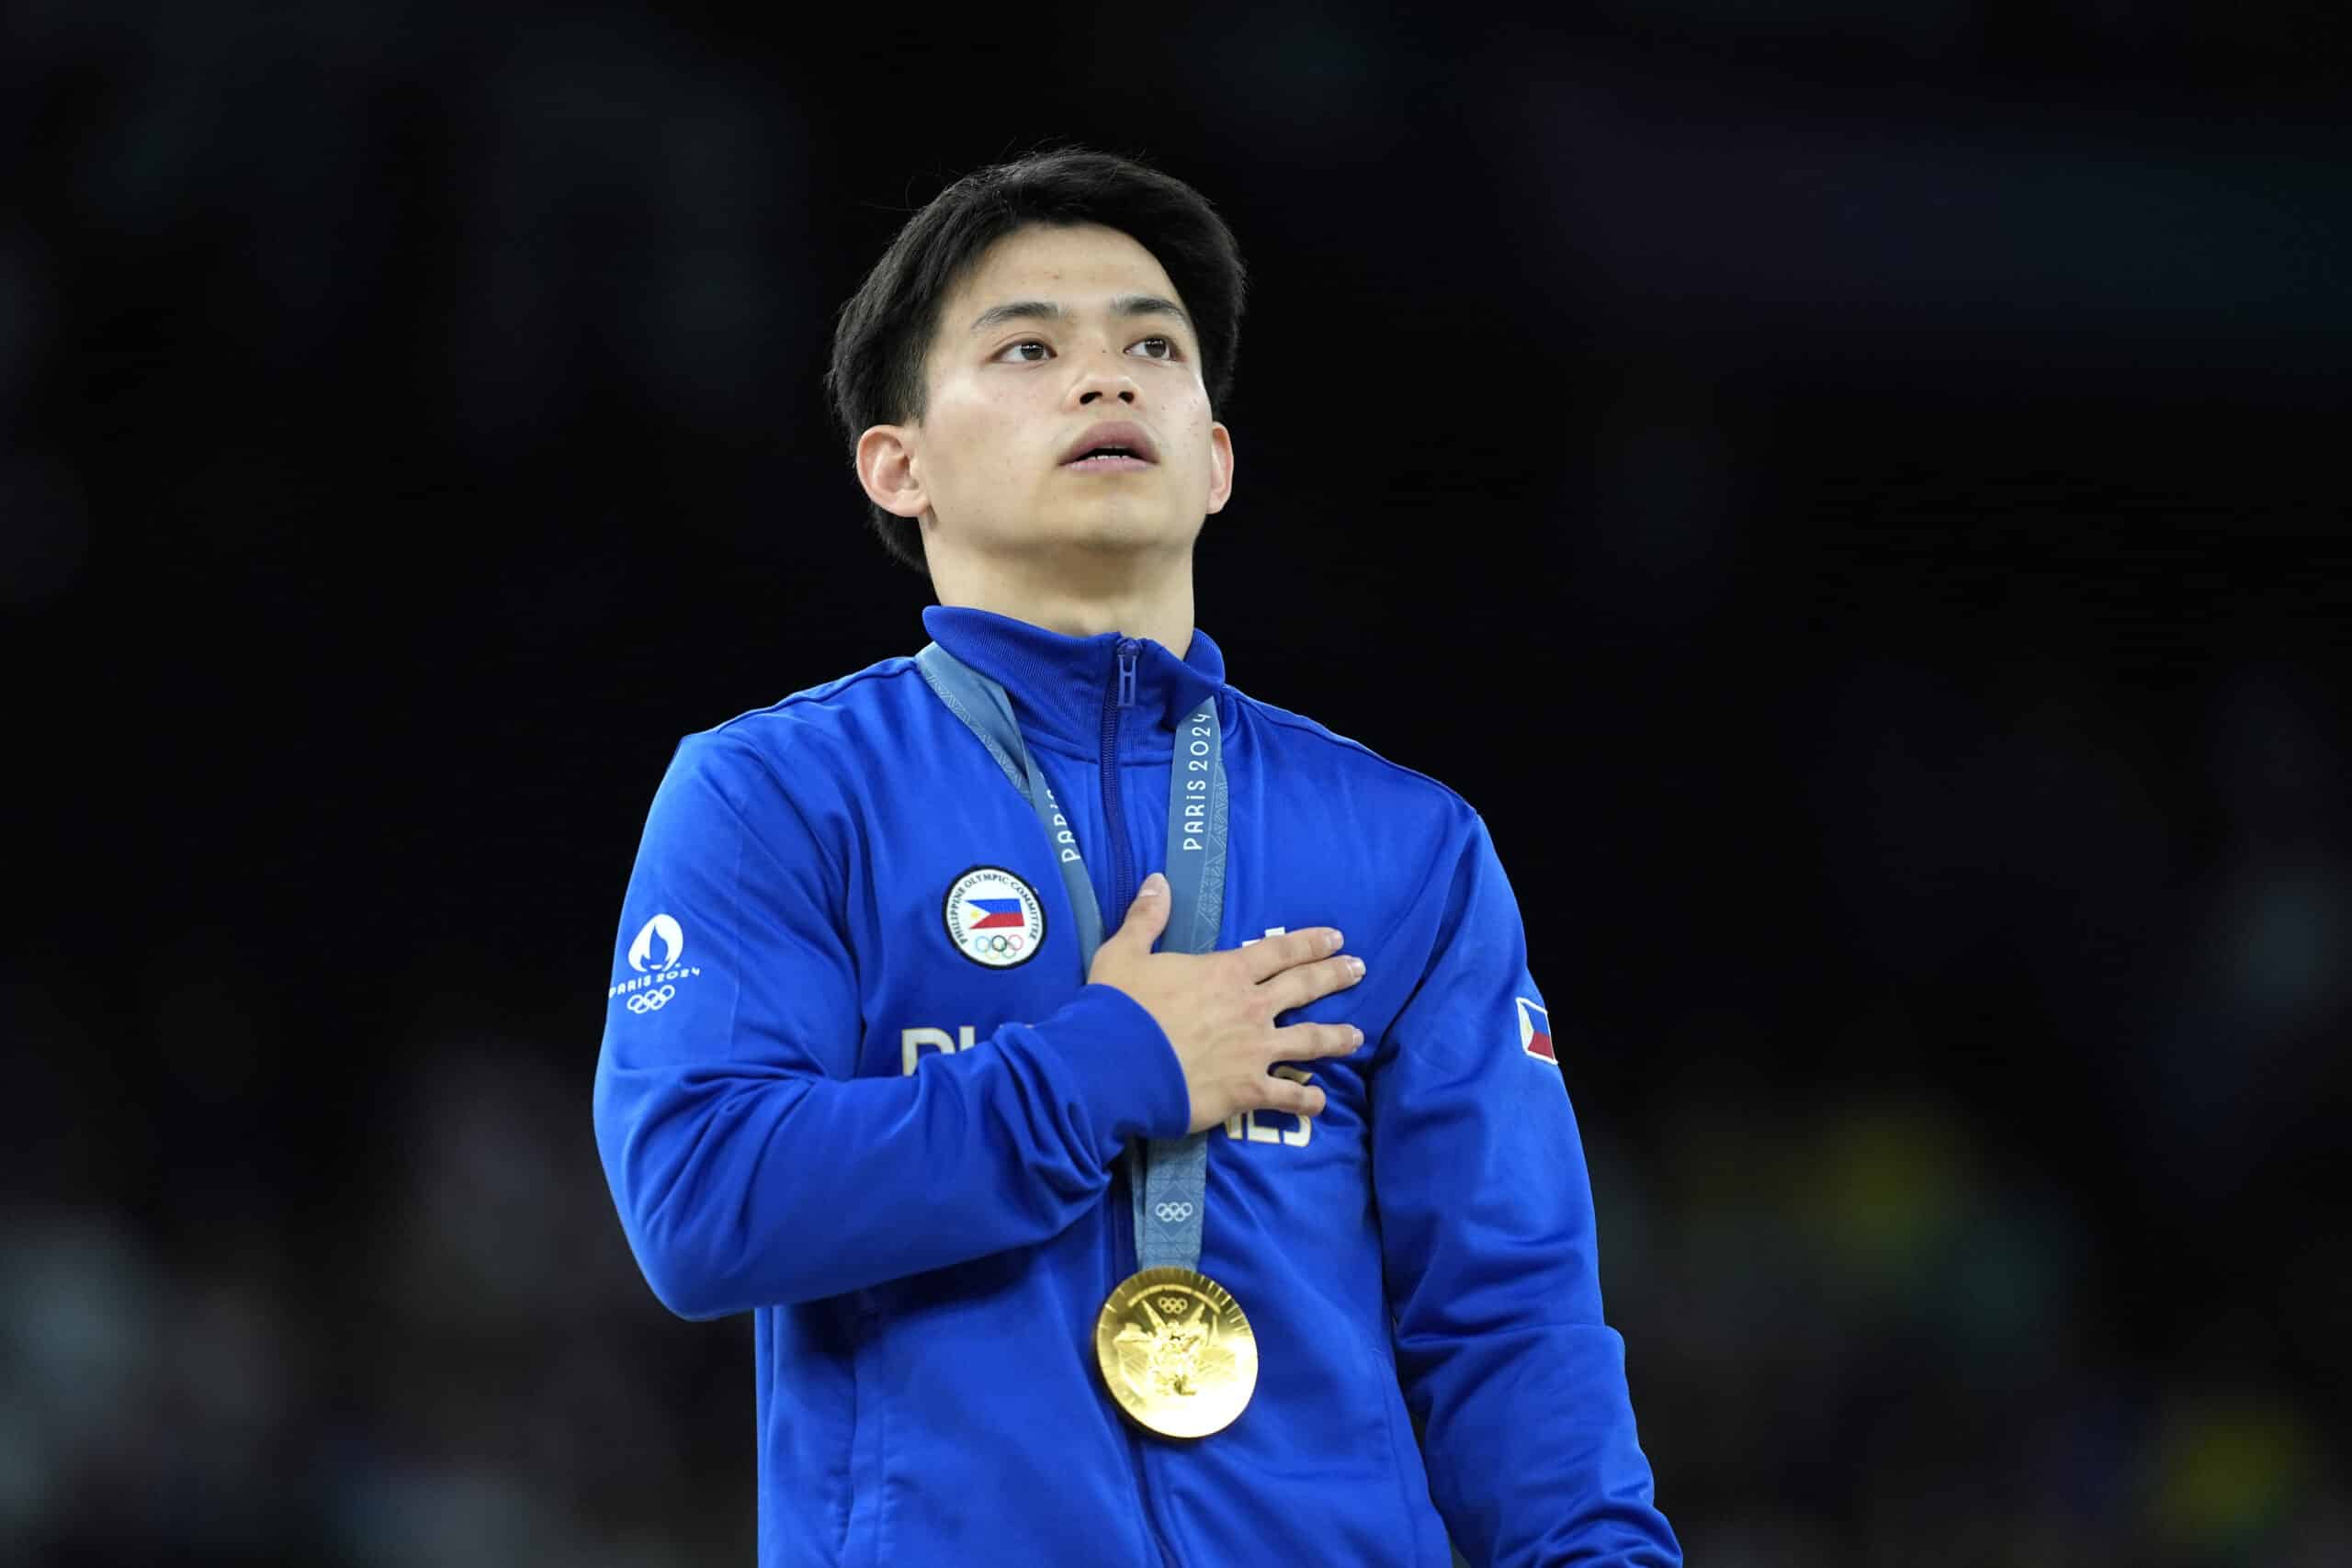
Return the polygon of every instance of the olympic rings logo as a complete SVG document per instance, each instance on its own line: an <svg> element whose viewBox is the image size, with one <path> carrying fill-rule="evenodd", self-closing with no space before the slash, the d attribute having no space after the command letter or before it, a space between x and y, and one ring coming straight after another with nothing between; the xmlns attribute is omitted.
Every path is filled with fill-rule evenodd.
<svg viewBox="0 0 2352 1568"><path fill-rule="evenodd" d="M1177 1223L1190 1218L1194 1212L1194 1205L1188 1201L1162 1201L1157 1204L1154 1211L1158 1218L1164 1223Z"/></svg>
<svg viewBox="0 0 2352 1568"><path fill-rule="evenodd" d="M992 953L1000 955L1017 954L1024 950L1027 939L1023 935L1004 933L973 934L967 939L969 949L976 953Z"/></svg>
<svg viewBox="0 0 2352 1568"><path fill-rule="evenodd" d="M658 1010L666 1005L675 995L675 986L664 985L655 990L635 994L628 998L628 1007L632 1012L641 1014Z"/></svg>

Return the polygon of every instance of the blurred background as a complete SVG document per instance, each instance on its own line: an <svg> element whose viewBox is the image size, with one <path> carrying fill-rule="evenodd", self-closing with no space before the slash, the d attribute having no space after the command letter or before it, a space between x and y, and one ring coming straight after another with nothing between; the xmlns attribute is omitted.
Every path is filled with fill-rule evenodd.
<svg viewBox="0 0 2352 1568"><path fill-rule="evenodd" d="M876 547L819 387L832 315L908 214L956 175L1050 141L1137 155L1199 186L1235 228L1254 274L1231 405L1238 485L1199 550L1200 613L1241 686L1448 781L1485 811L1518 890L1593 1164L1607 1291L1663 1505L1696 1565L2352 1562L2346 1395L2352 1262L2326 1178L2343 1142L2352 865L2346 729L2352 143L2336 7L2204 0L1643 0L1533 19L1349 5L817 17L699 5L16 1L0 28L0 624L12 686L0 1198L0 1560L22 1563L686 1564L752 1559L751 1324L671 1319L634 1270L593 1150L588 1099L620 899L645 810L678 736L920 644L926 585Z"/></svg>

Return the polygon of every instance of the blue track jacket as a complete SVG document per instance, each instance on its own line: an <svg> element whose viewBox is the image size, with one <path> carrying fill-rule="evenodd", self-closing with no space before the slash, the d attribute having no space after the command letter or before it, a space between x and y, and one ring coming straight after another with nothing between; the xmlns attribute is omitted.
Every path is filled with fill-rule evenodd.
<svg viewBox="0 0 2352 1568"><path fill-rule="evenodd" d="M1333 924L1368 967L1359 984L1277 1021L1353 1021L1367 1042L1351 1055L1302 1064L1328 1098L1319 1118L1259 1111L1210 1130L1203 1271L1233 1292L1261 1348L1255 1397L1230 1427L1198 1441L1168 1440L1129 1425L1104 1392L1091 1337L1104 1295L1136 1267L1123 1146L1188 1131L1189 1095L1167 1036L1124 991L1086 983L1056 855L1028 802L903 656L685 738L653 799L624 906L593 1106L599 1152L627 1237L656 1297L688 1319L754 1313L761 1564L1447 1567L1449 1536L1474 1565L1679 1564L1634 1428L1619 1335L1604 1324L1588 1173L1514 898L1480 817L1445 786L1227 684L1217 647L1197 632L1184 658L1150 640L1068 637L973 608L924 612L933 639L1007 689L1023 736L1068 815L1111 934L1163 852L1175 723L1210 694L1222 722L1232 829L1219 950L1281 931ZM1035 895L1035 911L964 911L960 947L946 901L976 867L1009 873Z"/></svg>

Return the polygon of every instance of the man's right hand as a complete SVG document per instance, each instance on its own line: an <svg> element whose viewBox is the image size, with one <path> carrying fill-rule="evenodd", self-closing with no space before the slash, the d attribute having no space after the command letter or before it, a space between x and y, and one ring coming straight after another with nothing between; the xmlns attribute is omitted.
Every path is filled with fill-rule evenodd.
<svg viewBox="0 0 2352 1568"><path fill-rule="evenodd" d="M1364 975L1362 960L1338 953L1342 933L1326 926L1265 938L1247 947L1202 954L1153 952L1168 920L1171 903L1165 876L1156 872L1144 883L1121 930L1100 944L1088 980L1122 989L1149 1012L1174 1046L1191 1098L1191 1132L1198 1133L1246 1110L1272 1109L1306 1117L1319 1114L1326 1103L1322 1089L1272 1075L1272 1065L1347 1055L1363 1043L1363 1032L1352 1025L1304 1022L1276 1028L1275 1016L1355 985Z"/></svg>

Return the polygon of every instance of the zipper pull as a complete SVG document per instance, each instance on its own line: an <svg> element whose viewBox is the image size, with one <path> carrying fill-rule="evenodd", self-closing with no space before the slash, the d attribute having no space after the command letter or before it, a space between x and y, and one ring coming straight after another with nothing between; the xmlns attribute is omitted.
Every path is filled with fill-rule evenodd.
<svg viewBox="0 0 2352 1568"><path fill-rule="evenodd" d="M1118 685L1117 706L1124 708L1135 705L1136 671L1136 663L1140 645L1136 639L1125 639L1118 646Z"/></svg>

